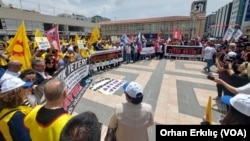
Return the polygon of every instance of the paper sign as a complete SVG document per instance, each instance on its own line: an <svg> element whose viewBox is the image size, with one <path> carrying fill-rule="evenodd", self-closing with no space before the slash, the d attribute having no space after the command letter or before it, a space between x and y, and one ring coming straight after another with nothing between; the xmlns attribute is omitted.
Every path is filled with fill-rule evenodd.
<svg viewBox="0 0 250 141"><path fill-rule="evenodd" d="M46 50L49 48L50 48L50 43L49 43L47 38L45 37L35 37L35 41L37 42L39 49Z"/></svg>

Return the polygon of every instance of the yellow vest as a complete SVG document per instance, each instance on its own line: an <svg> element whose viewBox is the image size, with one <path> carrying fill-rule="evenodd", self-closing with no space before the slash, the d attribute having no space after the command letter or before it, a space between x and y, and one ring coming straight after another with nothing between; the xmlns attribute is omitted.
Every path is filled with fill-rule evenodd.
<svg viewBox="0 0 250 141"><path fill-rule="evenodd" d="M10 133L8 123L13 116L17 111L21 111L23 114L27 115L31 110L31 108L27 106L19 106L16 108L7 108L3 109L0 113L0 131L3 135L6 141L11 141L13 140ZM24 119L19 119L22 120Z"/></svg>
<svg viewBox="0 0 250 141"><path fill-rule="evenodd" d="M0 65L3 66L7 65L8 64L6 60L7 59L1 58L0 59Z"/></svg>
<svg viewBox="0 0 250 141"><path fill-rule="evenodd" d="M36 121L36 117L39 110L43 105L38 105L40 106L37 106L25 117L24 122L25 126L30 130L30 136L33 141L59 141L60 135L62 130L64 126L68 121L71 117L71 115L66 113L61 115L48 126L45 127L40 124Z"/></svg>

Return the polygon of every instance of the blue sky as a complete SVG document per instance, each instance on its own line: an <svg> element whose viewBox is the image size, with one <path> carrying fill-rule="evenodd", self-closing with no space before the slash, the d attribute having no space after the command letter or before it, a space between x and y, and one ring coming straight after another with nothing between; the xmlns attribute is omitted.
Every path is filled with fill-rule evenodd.
<svg viewBox="0 0 250 141"><path fill-rule="evenodd" d="M108 18L112 20L122 20L144 18L148 18L170 16L188 16L190 12L191 6L193 0L38 0L40 1L34 0L18 0L1 0L7 5L11 3L14 7L26 9L38 11L42 13L47 13L54 14L63 13L72 14L72 13L86 16L87 17L98 15ZM232 1L233 0L208 0L207 5L207 15L218 10L221 7Z"/></svg>

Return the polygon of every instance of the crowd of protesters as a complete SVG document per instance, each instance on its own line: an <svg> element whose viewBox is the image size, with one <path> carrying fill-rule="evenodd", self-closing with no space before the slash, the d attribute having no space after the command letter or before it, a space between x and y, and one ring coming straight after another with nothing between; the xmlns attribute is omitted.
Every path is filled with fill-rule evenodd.
<svg viewBox="0 0 250 141"><path fill-rule="evenodd" d="M249 98L250 92L249 88L250 76L250 65L248 65L250 60L250 44L246 37L247 36L241 36L236 42L235 40L219 42L215 40L213 40L205 44L204 54L205 58L205 61L207 64L204 70L208 74L208 78L216 82L217 93L217 97L214 98L214 100L218 100L226 109L222 109L225 115L220 121L220 124L225 125L250 125L250 114L249 110L250 106L249 104L250 100ZM216 69L215 73L218 73L218 77L214 76L209 72L211 72L210 67L215 65ZM205 121L207 120L205 117Z"/></svg>
<svg viewBox="0 0 250 141"><path fill-rule="evenodd" d="M67 95L67 90L65 82L60 79L55 79L54 76L63 68L72 62L79 60L85 57L81 55L77 45L63 45L60 52L53 47L47 50L43 50L38 48L31 48L32 55L31 62L31 68L20 72L23 63L18 60L9 60L9 53L5 52L4 48L0 48L2 54L0 54L0 84L1 88L0 99L0 140L21 140L25 141L36 140L65 140L85 138L91 138L85 130L92 130L97 132L89 132L95 136L92 140L100 140L101 126L94 113L89 112L83 113L73 118L63 107L63 102ZM242 93L241 98L250 93L249 89L250 67L248 63L250 60L250 46L247 39L241 37L237 42L233 41L229 42L226 41L222 42L215 40L211 40L200 42L196 39L188 41L149 41L135 42L124 45L116 43L107 45L101 42L93 44L94 51L98 51L115 48L120 48L124 53L124 62L128 63L137 61L146 57L140 54L143 48L154 47L154 57L161 60L164 56L164 50L167 45L187 45L204 46L204 58L208 65L203 70L208 73L211 72L210 67L215 64L219 78L212 79L216 82L218 96L214 99L221 100L227 104L229 113L234 108L242 114L248 120L242 121L233 121L235 115L225 116L228 118L223 120L223 124L249 124L249 119L250 113L237 108L238 97L234 98L237 93ZM153 124L153 112L150 104L142 103L143 97L143 89L141 85L135 82L131 82L124 85L124 91L127 102L116 105L114 113L110 119L108 134L111 129L116 131L115 134L119 140L148 140L147 128ZM224 96L230 96L229 99L225 100ZM82 122L80 118L85 115ZM136 121L139 116L141 121ZM126 108L126 113L122 109ZM141 136L134 134L139 133ZM43 87L41 91L41 84ZM138 127L134 123L139 125Z"/></svg>
<svg viewBox="0 0 250 141"><path fill-rule="evenodd" d="M100 140L101 129L101 125L96 117L95 113L87 112L79 114L79 117L86 117L80 119L76 117L73 118L63 107L63 103L68 91L65 83L63 80L55 78L57 73L72 62L82 59L87 56L82 56L77 45L68 45L70 44L61 46L61 52L52 47L46 50L40 49L39 47L33 48L33 45L29 46L32 56L30 60L31 68L20 71L23 63L18 60L9 60L10 54L4 48L0 48L1 52L0 57L0 85L1 89L0 98L0 140L27 141L35 140L37 141L42 140L40 141L49 140L47 141L67 140L88 139L94 141ZM108 45L102 45L98 42L92 46L97 51L121 47L121 46L116 47L116 44ZM142 104L143 95L142 88L140 88L139 97L140 101L136 103L135 108ZM152 112L150 117L145 117L145 121L152 121L153 119ZM136 97L129 98L132 100L137 100L137 92L132 94ZM136 87L132 87L130 91L135 91ZM74 122L78 124L76 128L75 125L70 125ZM150 125L143 125L146 130ZM120 127L122 125L116 125L116 128ZM130 100L127 101L131 103L133 105ZM118 124L119 120L115 122Z"/></svg>

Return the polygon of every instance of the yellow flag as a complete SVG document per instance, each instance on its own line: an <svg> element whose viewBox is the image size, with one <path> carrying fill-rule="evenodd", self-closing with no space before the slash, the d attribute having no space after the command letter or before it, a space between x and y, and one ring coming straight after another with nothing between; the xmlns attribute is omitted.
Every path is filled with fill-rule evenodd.
<svg viewBox="0 0 250 141"><path fill-rule="evenodd" d="M66 45L66 43L63 37L62 38L61 43L63 44L61 45Z"/></svg>
<svg viewBox="0 0 250 141"><path fill-rule="evenodd" d="M110 46L107 42L104 47L104 49L109 49Z"/></svg>
<svg viewBox="0 0 250 141"><path fill-rule="evenodd" d="M13 39L7 48L7 50L10 54L10 60L19 60L22 64L21 72L22 71L26 69L30 69L31 67L31 56L30 49L27 36L26 33L26 29L24 21L23 21L19 27Z"/></svg>
<svg viewBox="0 0 250 141"><path fill-rule="evenodd" d="M71 37L68 43L70 44L68 45L72 45L72 39Z"/></svg>
<svg viewBox="0 0 250 141"><path fill-rule="evenodd" d="M94 27L94 28L88 41L88 45L89 43L90 45L96 42L97 42L100 37L100 35L98 27Z"/></svg>
<svg viewBox="0 0 250 141"><path fill-rule="evenodd" d="M43 37L43 36L39 29L37 27L35 34L35 38L38 37ZM36 40L34 42L34 48L37 48L38 46Z"/></svg>
<svg viewBox="0 0 250 141"><path fill-rule="evenodd" d="M94 47L92 44L89 48L89 53L91 54L95 52Z"/></svg>
<svg viewBox="0 0 250 141"><path fill-rule="evenodd" d="M36 29L35 33L35 37L43 37L39 29ZM38 46L36 41L34 41L34 48L37 48Z"/></svg>
<svg viewBox="0 0 250 141"><path fill-rule="evenodd" d="M80 49L80 53L83 58L85 58L89 57L89 53L84 49Z"/></svg>
<svg viewBox="0 0 250 141"><path fill-rule="evenodd" d="M206 109L206 118L207 120L210 124L211 126L212 122L212 100L210 95L209 97Z"/></svg>
<svg viewBox="0 0 250 141"><path fill-rule="evenodd" d="M84 44L87 42L85 38L82 38Z"/></svg>
<svg viewBox="0 0 250 141"><path fill-rule="evenodd" d="M74 45L78 45L77 41L81 39L79 38L78 34L75 34L75 41Z"/></svg>
<svg viewBox="0 0 250 141"><path fill-rule="evenodd" d="M43 37L39 29L36 29L35 36L36 37Z"/></svg>
<svg viewBox="0 0 250 141"><path fill-rule="evenodd" d="M13 38L12 36L7 42L8 42L9 45L12 41L13 39Z"/></svg>

